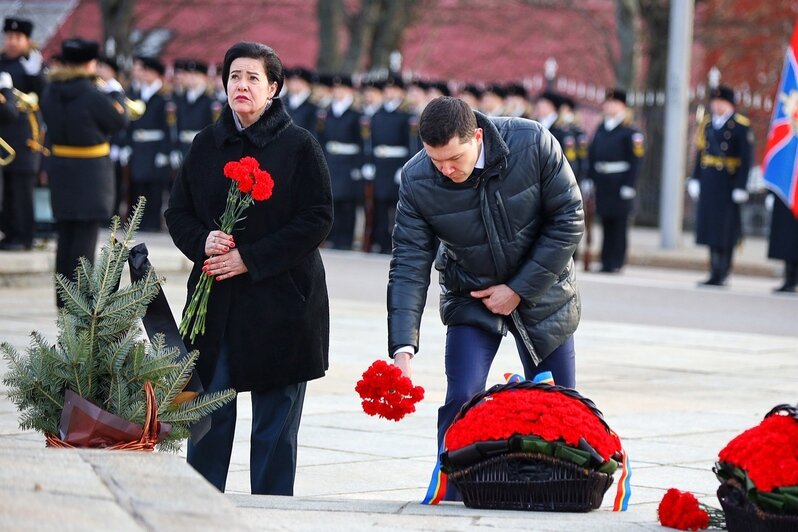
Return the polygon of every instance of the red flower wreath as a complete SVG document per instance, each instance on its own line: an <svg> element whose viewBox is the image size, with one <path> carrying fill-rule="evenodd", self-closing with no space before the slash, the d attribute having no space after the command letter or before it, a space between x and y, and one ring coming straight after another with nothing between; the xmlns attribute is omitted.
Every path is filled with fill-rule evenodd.
<svg viewBox="0 0 798 532"><path fill-rule="evenodd" d="M535 435L549 442L563 441L574 447L578 447L580 438L584 438L602 457L605 461L620 451L622 447L617 435L610 433L595 413L579 400L559 392L539 389L518 389L502 391L491 395L468 411L464 417L453 423L447 432L445 441L447 449L451 451L462 448L479 441L504 440L516 435Z"/></svg>
<svg viewBox="0 0 798 532"><path fill-rule="evenodd" d="M672 487L665 494L658 507L658 514L661 525L682 530L703 530L711 526L723 528L724 519L722 511L708 507L700 503L691 492L683 492Z"/></svg>
<svg viewBox="0 0 798 532"><path fill-rule="evenodd" d="M365 413L372 416L377 415L390 420L399 421L406 415L415 411L415 404L424 398L424 389L420 386L413 386L411 380L403 375L399 368L382 360L376 360L363 374L363 378L357 382L355 389L362 399L362 408Z"/></svg>
<svg viewBox="0 0 798 532"><path fill-rule="evenodd" d="M766 418L757 426L745 431L730 441L719 454L719 460L743 469L759 491L768 492L781 487L798 486L798 422L790 416L782 415L773 415Z"/></svg>

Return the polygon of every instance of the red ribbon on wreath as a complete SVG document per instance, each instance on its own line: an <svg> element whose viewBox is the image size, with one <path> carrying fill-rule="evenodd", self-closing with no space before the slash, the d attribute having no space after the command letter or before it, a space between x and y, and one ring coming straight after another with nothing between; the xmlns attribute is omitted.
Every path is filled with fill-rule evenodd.
<svg viewBox="0 0 798 532"><path fill-rule="evenodd" d="M358 381L355 389L361 397L363 410L367 415L378 416L395 421L399 421L406 415L415 411L415 404L424 398L424 389L420 386L413 386L412 381L404 376L399 368L382 360L376 360L363 374L362 379Z"/></svg>

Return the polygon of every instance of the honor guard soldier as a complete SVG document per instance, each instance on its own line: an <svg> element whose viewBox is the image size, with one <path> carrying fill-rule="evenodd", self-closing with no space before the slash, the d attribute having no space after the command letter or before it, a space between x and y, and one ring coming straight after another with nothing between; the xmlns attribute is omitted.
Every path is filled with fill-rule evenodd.
<svg viewBox="0 0 798 532"><path fill-rule="evenodd" d="M501 85L495 84L491 84L486 87L481 99L481 111L488 116L492 117L505 116L504 103L504 99L506 95L506 90Z"/></svg>
<svg viewBox="0 0 798 532"><path fill-rule="evenodd" d="M587 175L595 188L596 210L602 221L603 235L601 250L601 272L616 273L624 266L627 246L628 220L633 208L640 160L644 154L643 135L631 126L627 106L626 92L620 89L612 89L606 92L605 100L602 105L603 121L598 127L588 151L589 166Z"/></svg>
<svg viewBox="0 0 798 532"><path fill-rule="evenodd" d="M404 85L400 76L390 75L384 83L383 93L384 101L382 106L371 119L371 163L374 169L374 207L373 240L375 251L390 255L392 247L391 235L398 198L402 165L420 149L418 141L418 120L416 116L406 111L402 106L404 99Z"/></svg>
<svg viewBox="0 0 798 532"><path fill-rule="evenodd" d="M32 249L34 234L34 224L33 191L41 165L42 144L44 131L41 122L38 102L45 86L41 53L35 48L31 39L33 24L30 20L9 17L4 20L3 50L0 56L0 71L10 75L14 89L18 91L17 105L20 111L15 122L0 126L0 136L15 152L15 158L4 168L2 190L2 215L0 219L0 229L5 234L0 244L0 250L18 251Z"/></svg>
<svg viewBox="0 0 798 532"><path fill-rule="evenodd" d="M176 128L176 108L171 96L164 87L162 77L166 69L159 59L148 57L138 57L134 60L133 77L136 82L129 95L132 99L141 99L146 105L146 110L139 120L131 122L128 132L129 145L132 151L130 157L130 192L129 205L142 195L146 198L147 203L140 227L140 231L159 232L162 226L162 214L163 196L170 179L172 169L170 157L173 147Z"/></svg>
<svg viewBox="0 0 798 532"><path fill-rule="evenodd" d="M110 136L126 127L127 119L121 85L114 79L97 82L96 67L100 47L96 42L76 38L62 41L61 56L64 66L51 76L52 83L45 91L41 103L43 115L47 125L47 144L51 155L45 162L50 184L52 205L57 231L56 273L72 279L81 256L93 263L100 224L111 218L114 201L114 170L110 155ZM57 299L58 307L64 303Z"/></svg>
<svg viewBox="0 0 798 532"><path fill-rule="evenodd" d="M765 199L771 211L771 221L768 244L767 258L784 261L784 283L773 291L777 293L794 294L798 289L798 218L780 196L772 193Z"/></svg>
<svg viewBox="0 0 798 532"><path fill-rule="evenodd" d="M205 127L215 122L219 116L222 108L221 103L212 96L211 88L208 83L208 64L201 61L192 59L179 60L182 69L183 87L183 93L174 97L177 111L177 130L179 150L179 159L178 164L187 153L196 134Z"/></svg>
<svg viewBox="0 0 798 532"><path fill-rule="evenodd" d="M753 133L748 119L735 111L735 95L731 87L719 86L710 91L710 103L711 117L706 117L699 126L697 136L697 154L692 179L688 180L688 193L698 201L696 216L696 243L710 247L710 277L700 284L706 286L724 286L730 272L734 248L741 238L742 232L740 205L748 200L747 183L752 158L753 142Z"/></svg>
<svg viewBox="0 0 798 532"><path fill-rule="evenodd" d="M299 126L311 132L315 133L317 121L318 108L311 100L313 77L312 71L302 67L297 67L286 70L286 95L284 99L286 104L286 110L294 123Z"/></svg>
<svg viewBox="0 0 798 532"><path fill-rule="evenodd" d="M530 118L530 112L526 89L521 83L510 83L505 88L506 92L505 103L505 115L516 118Z"/></svg>
<svg viewBox="0 0 798 532"><path fill-rule="evenodd" d="M483 91L480 88L473 84L467 84L459 91L458 97L465 102L471 109L478 110Z"/></svg>
<svg viewBox="0 0 798 532"><path fill-rule="evenodd" d="M361 113L353 107L354 99L354 91L351 78L346 75L338 75L333 77L332 99L329 110L321 112L319 117L318 132L319 141L324 151L330 171L335 217L328 240L335 249L351 250L353 245L357 204L363 199L363 190L361 168L363 164L363 136L361 130Z"/></svg>
<svg viewBox="0 0 798 532"><path fill-rule="evenodd" d="M563 132L563 139L561 142L564 154L570 163L578 182L581 184L586 176L587 172L587 158L589 143L588 135L580 127L576 115L576 103L572 98L563 95L560 99L560 103L558 113L558 120L555 125L559 130Z"/></svg>

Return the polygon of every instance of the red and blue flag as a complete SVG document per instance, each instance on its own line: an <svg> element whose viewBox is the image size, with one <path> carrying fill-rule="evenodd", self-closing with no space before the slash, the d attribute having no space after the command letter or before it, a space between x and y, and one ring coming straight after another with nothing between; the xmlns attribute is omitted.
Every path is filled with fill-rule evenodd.
<svg viewBox="0 0 798 532"><path fill-rule="evenodd" d="M763 166L763 176L767 187L781 198L797 218L798 216L798 53L798 24L796 24L786 55L785 64L765 147Z"/></svg>

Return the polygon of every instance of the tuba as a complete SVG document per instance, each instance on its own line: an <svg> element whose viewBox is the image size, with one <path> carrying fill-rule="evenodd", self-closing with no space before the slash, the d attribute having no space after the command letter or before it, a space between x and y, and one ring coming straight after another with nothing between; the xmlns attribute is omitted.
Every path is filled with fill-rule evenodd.
<svg viewBox="0 0 798 532"><path fill-rule="evenodd" d="M123 104L129 116L130 120L137 120L142 117L146 110L146 103L139 99L133 100L123 95ZM98 77L95 82L98 87L102 88L107 85L106 81Z"/></svg>
<svg viewBox="0 0 798 532"><path fill-rule="evenodd" d="M0 167L4 167L11 163L14 159L16 155L15 150L0 136L0 148L6 152L6 155L0 159Z"/></svg>
<svg viewBox="0 0 798 532"><path fill-rule="evenodd" d="M16 98L16 106L19 111L25 113L36 113L39 109L39 101L37 93L25 93L15 88L10 89Z"/></svg>

